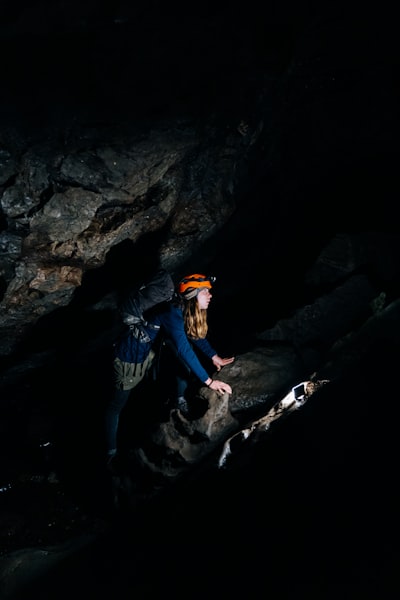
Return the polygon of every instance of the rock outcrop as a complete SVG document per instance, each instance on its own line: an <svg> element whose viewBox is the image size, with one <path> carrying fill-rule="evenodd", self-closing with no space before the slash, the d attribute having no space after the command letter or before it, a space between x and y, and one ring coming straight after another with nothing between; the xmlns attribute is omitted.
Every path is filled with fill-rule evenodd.
<svg viewBox="0 0 400 600"><path fill-rule="evenodd" d="M109 530L115 509L123 522L186 483L251 461L256 449L286 415L293 420L335 389L355 392L362 381L367 389L371 372L383 349L382 384L386 383L387 370L396 371L399 343L400 237L396 230L398 103L393 93L397 47L396 19L383 32L377 9L370 13L347 5L342 19L340 1L305 13L294 3L266 8L259 21L255 10L230 7L198 20L178 7L179 19L168 3L152 2L155 11L125 3L82 3L72 9L64 2L41 2L39 8L48 7L51 32L32 1L20 15L18 6L9 6L0 25L0 48L5 58L0 116L0 377L2 455L5 458L0 482L5 508L1 518L1 539L7 559L2 578L2 593L16 589L26 573L29 587L36 568L42 572ZM210 332L237 360L220 373L233 387L232 397L219 397L204 388L192 397L192 413L187 418L173 410L159 418L156 394L150 389L142 390L148 403L138 402L126 420L126 444L130 451L112 473L105 472L102 453L102 414L109 392L109 353L116 330L115 309L119 294L161 265L177 277L189 266L219 275L210 313ZM303 405L281 403L299 381L315 387ZM376 450L363 449L368 455L368 467L351 457L356 467L352 474L369 470ZM358 532L369 531L372 509ZM382 404L396 395L386 388ZM368 506L369 488L358 505ZM385 418L389 420L396 408L392 402ZM357 371L355 391L348 382ZM309 451L309 463L322 445ZM263 554L258 574L267 564ZM379 511L379 528L386 509Z"/></svg>

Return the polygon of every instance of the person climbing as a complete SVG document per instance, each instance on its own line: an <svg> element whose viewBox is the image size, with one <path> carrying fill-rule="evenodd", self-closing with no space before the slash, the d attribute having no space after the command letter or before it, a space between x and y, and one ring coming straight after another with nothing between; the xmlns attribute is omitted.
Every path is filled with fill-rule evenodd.
<svg viewBox="0 0 400 600"><path fill-rule="evenodd" d="M111 465L112 460L117 454L117 444L120 416L133 392L150 373L156 354L153 347L160 332L160 325L154 322L151 316L152 311L165 305L171 300L175 293L175 285L170 274L164 269L158 269L152 276L143 283L130 290L119 304L119 313L123 322L123 329L113 345L113 392L106 407L105 416L105 434L107 450L107 464Z"/></svg>
<svg viewBox="0 0 400 600"><path fill-rule="evenodd" d="M192 375L204 385L221 394L233 392L231 386L223 381L211 378L202 362L200 356L210 360L218 372L225 366L233 362L235 357L222 358L210 343L207 337L208 329L207 312L212 296L210 290L216 278L197 273L184 276L178 284L176 295L163 312L159 316L159 323L162 329L164 338L164 345L168 347L175 360L169 363L174 371L175 387L173 391L172 405L176 407L186 416L189 411L186 394Z"/></svg>
<svg viewBox="0 0 400 600"><path fill-rule="evenodd" d="M124 335L115 346L114 369L114 392L106 408L106 428L107 462L111 462L118 452L118 434L120 415L134 390L148 373L156 354L153 347L158 335L162 332L163 345L171 351L175 359L169 362L174 383L172 406L179 409L184 415L188 415L188 407L186 393L192 374L204 385L221 394L233 392L230 385L218 379L213 379L203 365L196 351L210 360L218 372L225 366L234 362L234 357L222 358L208 341L207 310L212 297L210 290L215 279L202 274L193 274L185 277L179 282L177 289L171 300L159 304L150 311L149 323L145 328L145 342L142 336Z"/></svg>

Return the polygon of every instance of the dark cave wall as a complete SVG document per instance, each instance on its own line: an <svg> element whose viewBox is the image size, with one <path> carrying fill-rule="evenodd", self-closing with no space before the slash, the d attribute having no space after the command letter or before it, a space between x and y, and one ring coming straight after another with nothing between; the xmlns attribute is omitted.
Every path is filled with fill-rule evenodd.
<svg viewBox="0 0 400 600"><path fill-rule="evenodd" d="M34 171L44 168L33 160L17 163L29 146L44 147L68 148L63 159L73 165L72 157L79 149L87 151L113 139L126 151L123 134L128 120L135 133L145 136L152 118L174 138L174 131L193 123L194 137L203 154L186 185L185 195L198 186L203 205L194 197L191 203L193 224L202 222L202 209L213 215L221 202L231 206L222 214L223 231L191 248L191 258L184 254L190 245L185 240L174 249L181 271L193 264L212 268L223 277L213 305L223 304L234 284L241 311L246 315L250 298L263 325L269 323L314 292L302 289L304 273L336 232L381 231L390 228L394 221L396 180L394 144L398 125L392 88L396 56L390 22L383 22L383 15L329 4L323 7L267 6L260 12L202 6L198 14L154 3L154 12L103 3L94 16L92 3L69 7L67 24L61 27L60 18L50 11L47 27L34 31L39 20L17 15L14 7L6 6L7 36L2 29L1 43L14 49L7 62L11 82L2 101L4 107L19 108L2 132L3 154L2 236L15 233L6 200L15 178L26 178L28 195ZM84 264L81 284L66 302L72 304L68 312L56 309L54 317L42 317L37 339L59 319L59 328L69 311L77 321L87 319L86 308L126 284L121 259L133 262L138 279L136 258L153 253L142 270L155 263L163 241L163 227L155 224L153 212L151 229L131 246L129 236L110 250L103 265L87 272ZM4 273L15 269L12 244L5 244ZM25 102L22 88L35 82L37 102ZM88 167L79 174L80 184L92 186L95 175ZM225 177L224 199L212 188L215 175ZM265 302L256 283L263 271L268 295ZM163 191L148 189L146 202L160 201ZM174 210L169 218L176 230L179 216ZM78 173L75 164L74 173L63 172L73 183ZM34 331L26 340L27 348L33 348ZM219 143L221 152L218 165L213 154ZM227 177L223 159L235 175ZM121 24L113 13L126 12ZM180 216L182 230L192 226ZM46 203L44 192L34 202ZM36 7L29 5L27 15L35 14ZM32 314L27 305L24 321ZM237 272L247 275L236 281ZM199 168L208 162L212 169ZM140 77L151 77L151 84Z"/></svg>
<svg viewBox="0 0 400 600"><path fill-rule="evenodd" d="M153 2L145 7L121 3L40 3L52 13L51 31L40 37L41 14L37 2L8 4L0 28L6 87L2 94L1 168L38 143L53 147L96 149L100 141L157 128L166 116L182 132L183 124L191 121L207 157L228 132L239 142L233 149L245 159L236 165L235 209L225 215L220 229L197 245L183 238L177 257L176 275L196 266L218 276L210 313L211 333L227 353L251 350L256 332L268 330L356 274L394 306L399 295L399 250L397 226L397 103L394 91L398 61L396 22L382 9L336 3L268 3L262 15L250 5L220 8L204 2L195 14L192 7ZM397 562L398 494L392 475L396 470L396 372L399 350L395 323L357 332L374 308L363 302L362 319L350 323L360 342L353 355L340 339L333 354L339 362L339 379L314 403L307 404L253 448L242 469L229 473L204 472L148 506L146 510L68 562L64 579L61 569L37 583L41 594L68 596L76 590L76 573L89 596L95 588L160 594L177 567L175 548L181 557L176 595L187 594L201 573L200 597L221 584L226 591L271 590L277 595L335 597L344 592L374 598L392 594ZM161 228L133 240L126 238L107 252L104 263L86 271L70 302L40 318L17 354L2 361L2 438L7 476L18 470L21 498L11 507L19 546L50 538L47 516L50 492L43 502L29 478L42 440L56 440L54 457L64 488L53 541L75 520L71 535L99 526L91 518L103 509L104 497L93 484L101 449L101 410L108 396L109 344L113 334L115 293L127 286L126 265L138 279L157 262L165 231ZM140 424L153 422L152 406L145 405L138 424L136 406L131 407L128 420L134 435L142 434ZM211 216L221 197L215 195L202 206ZM1 193L21 169L14 167L1 183ZM233 144L221 144L221 155L231 161ZM127 19L120 26L109 20L124 10ZM0 214L1 234L8 231L3 205ZM232 565L229 576L221 566L221 555ZM307 335L307 324L299 312L299 321ZM160 585L151 578L155 569L160 575ZM325 325L331 334L335 327L334 319ZM360 298L353 296L350 314ZM17 504L23 517L14 517ZM110 546L117 549L110 561Z"/></svg>

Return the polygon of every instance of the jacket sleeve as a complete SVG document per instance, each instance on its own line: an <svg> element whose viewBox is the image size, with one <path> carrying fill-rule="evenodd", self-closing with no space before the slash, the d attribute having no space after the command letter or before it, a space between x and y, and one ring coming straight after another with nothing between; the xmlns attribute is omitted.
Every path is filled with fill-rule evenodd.
<svg viewBox="0 0 400 600"><path fill-rule="evenodd" d="M198 349L208 357L210 358L210 359L217 354L217 352L210 344L207 338L202 339L190 340Z"/></svg>
<svg viewBox="0 0 400 600"><path fill-rule="evenodd" d="M204 384L210 376L201 364L185 332L182 311L178 306L171 305L168 311L167 311L160 316L160 322L164 330L166 336L171 340L175 347L178 355L187 365L199 379ZM211 345L208 350L211 351ZM212 356L217 353L213 352Z"/></svg>

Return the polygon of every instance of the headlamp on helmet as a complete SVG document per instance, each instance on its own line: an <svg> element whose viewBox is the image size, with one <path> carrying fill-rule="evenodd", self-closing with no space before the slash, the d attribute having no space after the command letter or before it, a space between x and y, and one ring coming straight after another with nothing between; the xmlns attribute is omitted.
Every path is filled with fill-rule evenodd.
<svg viewBox="0 0 400 600"><path fill-rule="evenodd" d="M181 295L185 295L189 290L195 290L199 288L206 288L211 289L213 284L216 279L215 277L207 276L203 274L192 274L185 277L179 282L178 287L178 291Z"/></svg>

